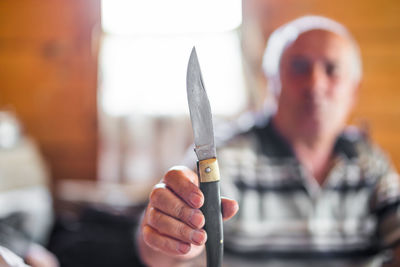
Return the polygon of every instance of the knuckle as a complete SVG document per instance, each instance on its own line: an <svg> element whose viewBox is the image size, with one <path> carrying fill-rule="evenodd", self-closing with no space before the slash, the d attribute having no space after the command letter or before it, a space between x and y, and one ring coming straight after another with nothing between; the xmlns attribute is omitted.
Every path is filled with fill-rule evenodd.
<svg viewBox="0 0 400 267"><path fill-rule="evenodd" d="M171 244L169 240L168 239L157 234L155 230L153 230L151 226L145 226L143 229L143 239L146 244L157 251L171 251Z"/></svg>
<svg viewBox="0 0 400 267"><path fill-rule="evenodd" d="M189 239L188 234L189 230L188 232L188 227L186 225L182 224L181 223L178 227L177 225L177 233L181 238L185 239Z"/></svg>
<svg viewBox="0 0 400 267"><path fill-rule="evenodd" d="M150 198L149 199L151 204L157 203L160 199L165 189L164 188L156 187L151 191L150 196Z"/></svg>
<svg viewBox="0 0 400 267"><path fill-rule="evenodd" d="M176 203L174 208L173 208L176 215L180 220L184 220L185 218L185 207L181 204L183 203Z"/></svg>
<svg viewBox="0 0 400 267"><path fill-rule="evenodd" d="M163 247L162 242L163 244L163 240L159 238L158 238L155 236L151 236L149 244L150 246L157 249L158 250L162 249Z"/></svg>
<svg viewBox="0 0 400 267"><path fill-rule="evenodd" d="M144 242L149 245L153 245L154 241L153 242L154 238L154 235L153 235L151 230L150 227L146 226L144 226L142 232Z"/></svg>
<svg viewBox="0 0 400 267"><path fill-rule="evenodd" d="M167 172L164 177L165 180L168 181L172 181L179 177L181 177L185 176L183 169L173 167L169 170Z"/></svg>
<svg viewBox="0 0 400 267"><path fill-rule="evenodd" d="M152 208L151 208L149 212L149 224L154 227L155 227L159 226L161 219L162 221L162 215L160 211L159 213L156 209Z"/></svg>

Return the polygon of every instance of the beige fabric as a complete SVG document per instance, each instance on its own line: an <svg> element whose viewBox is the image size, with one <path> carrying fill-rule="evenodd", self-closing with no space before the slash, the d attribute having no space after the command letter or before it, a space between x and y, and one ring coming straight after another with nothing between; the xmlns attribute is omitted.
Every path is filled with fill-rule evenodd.
<svg viewBox="0 0 400 267"><path fill-rule="evenodd" d="M44 243L47 241L48 233L52 223L53 218L52 205L52 198L48 187L49 175L47 168L34 141L28 138L24 137L13 148L8 148L0 149L0 218L4 218L15 213L23 213L25 217L23 224L23 228L35 242Z"/></svg>
<svg viewBox="0 0 400 267"><path fill-rule="evenodd" d="M20 142L14 147L6 149L0 149L0 193L2 192L25 187L39 185L47 185L49 176L48 171L36 145L30 138L22 138Z"/></svg>

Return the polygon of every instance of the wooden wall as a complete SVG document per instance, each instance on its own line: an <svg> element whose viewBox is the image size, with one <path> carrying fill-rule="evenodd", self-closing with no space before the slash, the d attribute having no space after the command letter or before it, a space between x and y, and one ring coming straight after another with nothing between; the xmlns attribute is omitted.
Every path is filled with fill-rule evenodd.
<svg viewBox="0 0 400 267"><path fill-rule="evenodd" d="M100 0L67 0L59 1L43 0L39 1L25 0L1 0L0 5L0 108L12 107L22 121L26 132L37 140L55 179L65 178L72 179L96 179L97 147L97 65L98 39L100 28Z"/></svg>
<svg viewBox="0 0 400 267"><path fill-rule="evenodd" d="M277 27L286 22L303 15L312 14L324 15L337 20L347 26L354 35L360 45L364 66L364 78L360 94L359 102L351 121L357 124L366 123L372 136L391 156L398 170L400 170L400 90L399 86L400 68L400 1L392 0L375 1L371 0L301 0L243 0L243 46L250 72L255 73L251 84L258 90L255 95L264 97L265 80L260 69L262 55L267 36ZM254 101L254 105L260 105Z"/></svg>
<svg viewBox="0 0 400 267"><path fill-rule="evenodd" d="M59 1L43 0L39 1L27 0L1 0L0 5L0 109L9 106L13 107L25 126L26 132L37 139L45 156L51 167L54 178L85 179L96 179L96 172L98 139L97 130L97 65L98 39L100 31L100 0L65 0ZM353 117L354 122L364 121L369 125L373 137L392 157L398 169L400 169L400 95L397 83L400 71L400 2L395 0L374 1L370 0L243 0L243 48L248 68L249 82L252 88L256 88L252 105L256 107L261 104L257 101L265 96L265 80L260 70L261 58L267 36L279 25L303 14L321 14L336 19L348 26L360 44L364 61L365 77L360 95L360 100Z"/></svg>

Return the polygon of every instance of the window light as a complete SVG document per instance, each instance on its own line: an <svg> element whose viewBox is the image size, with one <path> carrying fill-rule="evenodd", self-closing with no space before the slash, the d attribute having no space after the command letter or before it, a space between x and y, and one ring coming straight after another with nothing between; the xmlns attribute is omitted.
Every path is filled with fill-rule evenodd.
<svg viewBox="0 0 400 267"><path fill-rule="evenodd" d="M106 33L117 34L155 34L159 33L163 34L180 33L209 32L219 32L228 31L236 28L241 24L242 18L242 11L241 0L102 0L102 22L103 28Z"/></svg>

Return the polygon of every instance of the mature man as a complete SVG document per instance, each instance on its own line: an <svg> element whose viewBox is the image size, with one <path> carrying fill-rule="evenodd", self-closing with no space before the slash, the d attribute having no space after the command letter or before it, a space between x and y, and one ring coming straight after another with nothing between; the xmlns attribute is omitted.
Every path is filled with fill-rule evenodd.
<svg viewBox="0 0 400 267"><path fill-rule="evenodd" d="M241 209L236 216L225 224L225 247L238 266L248 265L263 266L269 263L273 266L359 266L381 266L387 251L400 241L400 182L397 174L382 152L359 130L345 127L346 120L355 102L361 76L361 64L357 45L343 26L329 19L315 16L299 18L283 26L273 33L268 43L264 60L264 68L276 97L276 111L272 116L227 140L218 152L221 172L223 193L237 200ZM153 266L175 266L180 262L192 260L202 252L207 235L202 228L205 219L199 209L205 200L197 186L197 175L185 167L175 167L169 171L151 193L149 204L143 217L137 238L140 254L144 263ZM238 211L238 204L234 200L222 199L224 219L232 217Z"/></svg>

